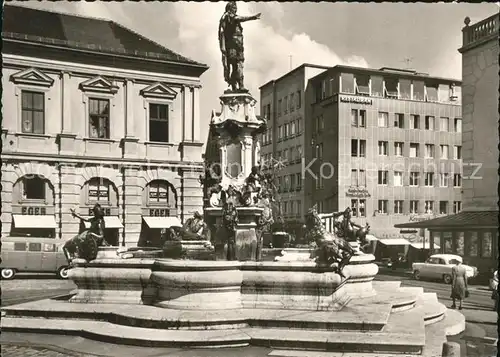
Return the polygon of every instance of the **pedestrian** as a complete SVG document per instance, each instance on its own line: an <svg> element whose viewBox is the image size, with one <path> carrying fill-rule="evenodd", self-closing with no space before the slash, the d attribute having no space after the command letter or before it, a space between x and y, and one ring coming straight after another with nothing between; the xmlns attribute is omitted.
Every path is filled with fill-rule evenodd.
<svg viewBox="0 0 500 357"><path fill-rule="evenodd" d="M455 266L452 267L452 281L451 292L452 304L451 308L456 310L456 300L459 300L459 310L462 310L462 301L468 297L468 289L466 271L465 267L462 266L462 262L458 260L455 260Z"/></svg>

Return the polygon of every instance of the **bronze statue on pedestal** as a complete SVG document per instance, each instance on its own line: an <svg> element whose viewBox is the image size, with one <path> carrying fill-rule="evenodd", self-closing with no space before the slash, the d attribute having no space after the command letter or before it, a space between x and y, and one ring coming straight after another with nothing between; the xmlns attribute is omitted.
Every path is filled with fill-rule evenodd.
<svg viewBox="0 0 500 357"><path fill-rule="evenodd" d="M250 21L260 19L260 13L252 16L238 16L236 1L230 1L227 5L224 13L219 22L219 39L220 49L222 53L222 60L224 71L224 80L230 85L233 92L239 91L244 92L248 91L244 87L244 79L243 70L244 56L243 33L242 22Z"/></svg>

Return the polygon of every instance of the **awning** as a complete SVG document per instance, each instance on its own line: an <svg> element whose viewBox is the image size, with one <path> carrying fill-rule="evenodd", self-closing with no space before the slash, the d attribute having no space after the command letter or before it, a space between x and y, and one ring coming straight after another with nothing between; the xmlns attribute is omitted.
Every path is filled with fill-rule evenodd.
<svg viewBox="0 0 500 357"><path fill-rule="evenodd" d="M178 217L173 216L169 217L146 216L143 216L143 218L148 227L153 229L157 229L175 227L182 227L182 224Z"/></svg>
<svg viewBox="0 0 500 357"><path fill-rule="evenodd" d="M422 242L414 242L416 243L411 243L411 246L417 249L430 249L430 244L431 243L427 242L425 244ZM435 243L433 245L434 250L435 249L440 249L440 246Z"/></svg>
<svg viewBox="0 0 500 357"><path fill-rule="evenodd" d="M123 228L123 225L120 220L117 216L104 216L105 229L106 228ZM84 221L85 228L90 228L90 222L88 222ZM92 218L90 217L83 217L86 218Z"/></svg>
<svg viewBox="0 0 500 357"><path fill-rule="evenodd" d="M13 215L14 224L15 228L42 228L55 229L57 226L54 215Z"/></svg>
<svg viewBox="0 0 500 357"><path fill-rule="evenodd" d="M379 242L387 246L406 245L410 245L411 243L405 239L399 238L395 238L393 239L379 239Z"/></svg>
<svg viewBox="0 0 500 357"><path fill-rule="evenodd" d="M498 223L499 211L464 211L459 213L433 219L399 224L395 225L396 228L417 228L440 229L461 229L465 230L473 228L498 228Z"/></svg>

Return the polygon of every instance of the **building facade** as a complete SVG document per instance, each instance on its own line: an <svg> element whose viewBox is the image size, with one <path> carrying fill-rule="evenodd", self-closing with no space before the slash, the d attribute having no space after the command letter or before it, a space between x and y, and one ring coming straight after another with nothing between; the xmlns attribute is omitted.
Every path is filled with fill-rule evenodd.
<svg viewBox="0 0 500 357"><path fill-rule="evenodd" d="M442 253L453 253L463 256L466 261L479 268L479 272L484 274L486 279L491 278L491 272L498 268L498 227L499 223L498 166L499 153L498 148L498 128L499 54L500 15L496 14L470 26L470 19L466 18L463 30L463 44L459 51L462 55L462 83L463 131L462 135L463 147L463 213L423 222L400 225L399 228L427 228L431 234L430 246L439 245Z"/></svg>
<svg viewBox="0 0 500 357"><path fill-rule="evenodd" d="M401 237L401 232L393 226L400 223L459 212L461 208L462 172L462 126L460 81L435 77L414 71L384 68L378 70L341 66L336 66L309 80L305 97L307 124L305 128L305 203L307 207L317 204L321 212L339 211L351 206L354 220L363 225L368 222L374 235L380 238Z"/></svg>
<svg viewBox="0 0 500 357"><path fill-rule="evenodd" d="M173 216L183 220L203 206L202 189L198 180L203 168L199 105L200 78L207 66L183 57L111 21L80 17L10 5L4 5L2 88L3 115L2 126L2 236L36 236L69 239L82 229L78 220L72 217L70 209L74 208L80 215L89 216L94 203L99 203L104 208L107 240L117 245L138 245L148 237L158 235L161 228L168 227Z"/></svg>
<svg viewBox="0 0 500 357"><path fill-rule="evenodd" d="M277 161L282 162L284 166L279 172L277 185L279 189L281 208L281 213L286 220L301 220L307 209L304 204L304 189L302 181L303 175L302 171L305 142L304 129L306 121L304 95L308 79L330 68L311 64L303 64L281 77L271 81L260 87L260 93L261 115L267 118L267 132L260 137L261 149L261 158L264 168Z"/></svg>

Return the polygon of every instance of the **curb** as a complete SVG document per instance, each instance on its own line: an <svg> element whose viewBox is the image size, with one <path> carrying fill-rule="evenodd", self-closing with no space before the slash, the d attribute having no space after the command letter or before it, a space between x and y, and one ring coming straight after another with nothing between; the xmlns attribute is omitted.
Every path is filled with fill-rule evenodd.
<svg viewBox="0 0 500 357"><path fill-rule="evenodd" d="M466 323L479 324L495 326L499 325L498 324L497 322L486 321L482 321L470 320L466 319Z"/></svg>

